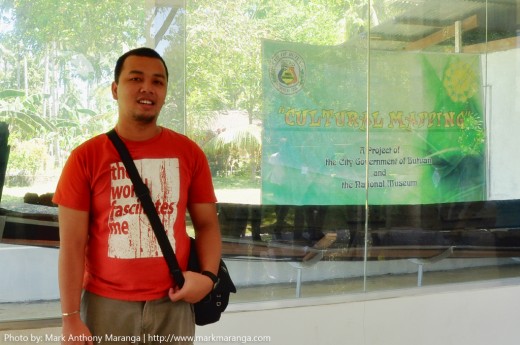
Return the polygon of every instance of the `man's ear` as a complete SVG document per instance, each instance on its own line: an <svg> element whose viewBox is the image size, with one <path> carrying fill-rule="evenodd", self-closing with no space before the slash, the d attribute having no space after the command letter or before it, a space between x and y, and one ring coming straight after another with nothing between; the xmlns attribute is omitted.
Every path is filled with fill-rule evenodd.
<svg viewBox="0 0 520 345"><path fill-rule="evenodd" d="M114 81L112 84L111 89L112 92L112 96L114 100L118 100L117 91L118 86L116 82Z"/></svg>

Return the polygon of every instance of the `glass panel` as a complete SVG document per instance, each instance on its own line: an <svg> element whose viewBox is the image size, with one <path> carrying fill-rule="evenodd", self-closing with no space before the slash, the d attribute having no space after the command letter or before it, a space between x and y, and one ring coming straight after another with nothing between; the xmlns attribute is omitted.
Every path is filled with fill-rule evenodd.
<svg viewBox="0 0 520 345"><path fill-rule="evenodd" d="M518 276L519 191L516 155L516 105L518 1L375 0L193 1L166 0L126 2L124 6L110 2L55 2L43 1L1 2L0 47L0 120L10 127L0 126L0 169L2 180L0 255L0 276L13 278L0 280L0 320L55 317L59 314L56 259L58 238L56 208L49 204L56 180L71 149L94 135L108 130L115 123L116 111L110 92L115 58L134 45L155 47L165 58L171 75L168 99L160 119L163 125L190 136L205 150L212 171L218 199L218 214L224 239L224 256L238 289L232 303L330 295Z"/></svg>
<svg viewBox="0 0 520 345"><path fill-rule="evenodd" d="M185 132L184 77L185 10L182 1L165 1L126 1L123 7L120 2L64 1L2 1L0 9L1 22L0 29L0 104L1 138L0 159L2 194L0 239L0 263L0 321L52 317L59 317L57 277L57 249L58 243L57 212L51 200L61 169L71 149L83 141L112 127L116 117L116 106L110 92L116 58L131 47L148 46L156 48L164 57L169 66L170 82L168 102L161 117L162 124L181 132Z"/></svg>
<svg viewBox="0 0 520 345"><path fill-rule="evenodd" d="M514 78L511 73L497 74L496 67L515 71L518 2L438 1L391 2L386 8L383 3L374 2L371 18L377 21L382 13L394 19L372 26L370 33L370 96L371 113L379 112L382 119L382 128L370 127L370 157L368 202L370 206L368 266L367 277L369 290L410 287L511 277L520 274L518 263L518 218L514 215L519 206L517 190L498 177L502 175L512 182L511 170L498 162L513 154L503 142L510 111L496 111L504 106L516 110ZM492 90L511 78L507 88L500 87L502 93ZM388 152L376 151L388 147Z"/></svg>
<svg viewBox="0 0 520 345"><path fill-rule="evenodd" d="M354 205L347 211L363 220L364 190L359 188L355 196L343 184L346 169L355 170L356 181L364 181L364 168L347 167L347 153L364 141L363 113L366 106L367 46L366 7L363 1L339 2L321 1L266 1L254 4L249 1L235 1L231 4L217 1L187 3L189 13L187 54L188 100L188 124L193 137L200 136L212 167L219 201L219 217L224 240L224 255L238 286L238 293L232 296L232 302L238 302L327 295L362 290L359 280L363 273L362 260L355 261L357 282L345 281L345 276L352 277L351 266L342 265L348 257L349 241L363 241L347 231L350 220L343 205ZM348 122L356 123L356 128L346 126ZM358 251L358 260L364 252Z"/></svg>

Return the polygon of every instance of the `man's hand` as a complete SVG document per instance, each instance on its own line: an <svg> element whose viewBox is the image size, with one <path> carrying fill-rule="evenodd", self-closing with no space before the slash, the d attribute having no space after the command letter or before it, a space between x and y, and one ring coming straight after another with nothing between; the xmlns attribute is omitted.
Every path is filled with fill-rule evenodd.
<svg viewBox="0 0 520 345"><path fill-rule="evenodd" d="M213 288L213 281L208 277L199 273L190 271L183 272L185 280L183 287L180 290L178 287L169 289L169 297L173 303L174 302L182 300L189 303L195 303L203 299Z"/></svg>
<svg viewBox="0 0 520 345"><path fill-rule="evenodd" d="M75 315L68 316L63 319L62 334L62 345L93 345L92 335L88 328L80 318L78 313Z"/></svg>

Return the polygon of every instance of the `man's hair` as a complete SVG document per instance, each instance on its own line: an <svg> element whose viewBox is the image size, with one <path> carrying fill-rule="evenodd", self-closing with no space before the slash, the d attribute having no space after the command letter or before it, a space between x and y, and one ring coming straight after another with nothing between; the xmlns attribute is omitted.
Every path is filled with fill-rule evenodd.
<svg viewBox="0 0 520 345"><path fill-rule="evenodd" d="M159 53L154 50L150 48L144 47L140 47L142 48L137 48L129 51L124 54L118 58L115 68L114 73L114 79L117 84L125 61L129 56L137 56L155 58L159 59L163 63L166 73L166 79L168 80L169 75L167 66L164 60Z"/></svg>

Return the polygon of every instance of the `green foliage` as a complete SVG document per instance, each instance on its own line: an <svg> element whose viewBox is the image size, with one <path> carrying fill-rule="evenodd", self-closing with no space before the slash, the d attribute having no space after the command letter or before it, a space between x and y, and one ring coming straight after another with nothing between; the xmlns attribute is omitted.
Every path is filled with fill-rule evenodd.
<svg viewBox="0 0 520 345"><path fill-rule="evenodd" d="M42 96L38 95L33 95L26 97L23 92L14 90L4 90L0 95L0 121L8 123L11 129L21 133L22 138L29 139L55 129L54 125L49 121L38 114L38 108L42 100Z"/></svg>
<svg viewBox="0 0 520 345"><path fill-rule="evenodd" d="M23 45L34 51L43 51L49 48L49 44L55 44L60 51L71 51L84 54L93 57L98 57L109 49L126 44L129 38L135 41L139 38L138 32L135 28L141 27L144 21L145 9L145 2L133 0L127 1L110 1L98 0L80 1L26 0L6 0L2 7L12 9L15 14L16 22L14 34L22 39Z"/></svg>
<svg viewBox="0 0 520 345"><path fill-rule="evenodd" d="M109 97L114 63L122 52L137 45L155 46L161 43L172 77L167 100L160 119L161 124L188 134L201 144L208 141L208 121L213 113L228 110L243 110L249 115L249 123L262 118L261 55L262 40L270 39L327 45L340 44L360 31L355 29L365 24L367 16L366 1L357 0L237 0L233 1L211 0L187 0L185 11L140 0L87 0L83 1L23 0L0 0L0 18L4 24L0 33L0 120L6 121L22 142L37 138L48 145L55 167L60 167L67 152L84 140L109 128L116 120L115 102ZM238 150L232 145L221 151L227 161L238 160L237 166L232 169L237 174L256 176L259 166L260 140L245 141L237 136L236 145L244 147ZM376 11L382 11L386 6L387 0L372 1Z"/></svg>
<svg viewBox="0 0 520 345"><path fill-rule="evenodd" d="M31 147L30 142L35 137L49 146L55 167L62 166L67 152L86 139L107 129L115 123L114 112L115 102L108 96L115 61L125 46L130 47L141 38L147 12L144 1L97 1L2 0L0 4L0 16L7 24L0 34L0 62L2 79L0 83L0 121L8 122L11 132L17 133L17 138ZM14 149L14 160L27 156L27 152Z"/></svg>
<svg viewBox="0 0 520 345"><path fill-rule="evenodd" d="M334 45L343 43L345 37L343 28L346 9L350 6L346 0L323 0L305 1L295 0L281 1L263 0L251 2L247 0L225 1L194 0L187 2L188 21L187 34L187 92L188 132L190 136L197 137L194 133L200 133L199 139L206 138L206 133L200 132L200 128L207 128L209 114L229 110L242 110L248 114L250 125L256 119L262 120L262 87L261 52L263 39L271 39L323 45ZM261 140L253 136L242 136L238 129L233 133L232 138L223 138L221 133L213 137L204 147L216 176L227 176L231 174L236 178L241 176L249 180L254 180L260 168Z"/></svg>
<svg viewBox="0 0 520 345"><path fill-rule="evenodd" d="M6 185L11 186L27 186L31 184L37 172L42 169L47 157L48 157L45 143L38 139L25 141L14 139L14 144L11 145L7 171Z"/></svg>
<svg viewBox="0 0 520 345"><path fill-rule="evenodd" d="M187 31L187 100L190 125L189 129L193 130L200 122L193 118L217 110L246 110L252 119L261 117L261 48L263 39L272 39L324 45L342 43L344 38L338 34L347 5L346 1L331 1L319 0L302 2L298 0L280 1L265 0L253 2L247 0L227 1L209 1L195 0L187 2L187 8L189 19Z"/></svg>

